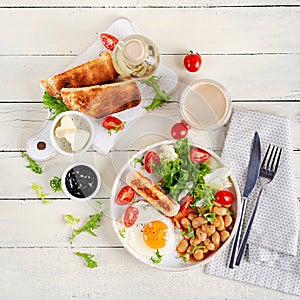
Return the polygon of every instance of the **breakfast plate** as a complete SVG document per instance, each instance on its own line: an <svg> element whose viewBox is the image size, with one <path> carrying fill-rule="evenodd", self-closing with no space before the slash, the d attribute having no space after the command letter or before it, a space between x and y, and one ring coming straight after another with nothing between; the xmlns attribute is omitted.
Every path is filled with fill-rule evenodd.
<svg viewBox="0 0 300 300"><path fill-rule="evenodd" d="M115 179L111 193L110 206L113 228L124 247L129 253L142 262L152 267L168 270L182 270L191 269L206 263L225 249L229 245L236 230L240 213L240 192L236 181L229 168L218 155L198 145L190 145L186 138L176 142L172 141L165 141L154 144L137 153L123 166ZM203 191L201 198L193 202L185 201L195 194L199 184L202 179L206 184L202 185ZM192 156L194 151L200 151L206 155L205 161L200 162ZM230 194L233 202L222 203L221 194L225 192ZM174 189L166 184L171 173L175 177ZM169 201L170 199L176 203L168 203L175 211L168 210L164 201ZM133 184L133 179L137 175L143 180ZM154 152L160 159L148 159ZM200 172L206 172L205 176L200 178ZM179 178L186 178L186 183L184 184ZM186 248L182 249L182 244L186 244ZM186 220L190 225L183 224ZM197 177L193 172L199 172ZM198 178L194 183L192 178ZM188 205L192 204L193 209ZM189 169L189 174L185 173Z"/></svg>
<svg viewBox="0 0 300 300"><path fill-rule="evenodd" d="M103 118L96 118L88 117L93 125L95 133L93 137L93 141L91 145L97 152L103 155L106 155L114 145L116 138L120 137L126 133L127 127L130 127L130 124L135 122L147 112L144 107L148 106L151 102L154 96L154 92L153 89L140 81L137 82L141 95L142 102L139 105L133 108L113 114L112 115L127 123L126 124L125 128L116 134L109 135L106 129L102 127L102 122ZM48 118L41 129L37 133L30 137L27 143L27 152L31 158L37 161L44 161L50 159L58 153L51 143L50 134L52 123L50 119L51 114L49 114ZM177 73L165 65L160 63L154 75L160 77L159 82L160 88L170 95L176 88L179 81ZM98 37L94 43L93 43L82 52L67 69L69 69L99 57L100 54L107 51ZM120 39L136 32L130 20L124 18L120 18L115 21L105 30L103 32L113 35ZM65 71L64 69L59 72Z"/></svg>

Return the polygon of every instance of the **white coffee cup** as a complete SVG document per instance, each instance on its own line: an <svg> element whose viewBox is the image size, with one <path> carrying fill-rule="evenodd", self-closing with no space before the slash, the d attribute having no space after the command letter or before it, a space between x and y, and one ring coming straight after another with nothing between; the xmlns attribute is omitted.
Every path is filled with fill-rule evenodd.
<svg viewBox="0 0 300 300"><path fill-rule="evenodd" d="M192 127L201 130L214 130L226 124L230 117L231 113L231 98L226 88L216 81L209 79L202 79L193 82L184 89L180 99L180 109L183 119Z"/></svg>

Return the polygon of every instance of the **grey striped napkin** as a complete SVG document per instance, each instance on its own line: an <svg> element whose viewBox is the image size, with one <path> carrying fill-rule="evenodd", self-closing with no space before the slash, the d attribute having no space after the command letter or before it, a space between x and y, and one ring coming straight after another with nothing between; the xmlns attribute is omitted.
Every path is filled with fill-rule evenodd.
<svg viewBox="0 0 300 300"><path fill-rule="evenodd" d="M205 267L206 273L249 283L300 296L300 245L298 220L299 216L295 185L295 178L290 121L285 118L257 112L235 109L232 116L223 150L222 157L231 168L242 192L245 182L252 141L255 131L259 133L262 146L262 157L269 143L274 144L283 148L282 158L276 175L273 181L267 186L262 195L257 213L248 242L248 246L244 258L239 267L232 270L227 267L229 257L230 247ZM248 199L245 222L246 225L258 194L259 188L259 183Z"/></svg>

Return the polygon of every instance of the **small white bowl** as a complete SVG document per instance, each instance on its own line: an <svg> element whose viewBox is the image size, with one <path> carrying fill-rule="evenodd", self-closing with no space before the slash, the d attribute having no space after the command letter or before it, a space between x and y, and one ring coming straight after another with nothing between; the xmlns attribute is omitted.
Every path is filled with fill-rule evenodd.
<svg viewBox="0 0 300 300"><path fill-rule="evenodd" d="M97 169L91 165L86 163L74 163L64 170L62 177L62 188L64 192L70 199L74 200L85 201L95 197L99 190L101 186L101 177ZM74 187L74 191L72 193L71 187Z"/></svg>
<svg viewBox="0 0 300 300"><path fill-rule="evenodd" d="M201 79L193 82L184 89L180 98L180 111L183 118L191 127L200 130L214 130L219 128L227 123L231 114L231 97L225 87L215 80L207 79Z"/></svg>
<svg viewBox="0 0 300 300"><path fill-rule="evenodd" d="M50 129L50 140L52 145L56 151L64 155L68 156L81 154L87 151L90 147L93 141L94 137L94 128L92 123L89 117L81 112L75 111L67 111L58 115L54 120L52 125ZM56 128L60 126L60 120L65 116L70 117L75 125L76 129L88 131L90 136L88 140L83 148L76 152L72 151L71 144L64 138L58 138L55 134Z"/></svg>

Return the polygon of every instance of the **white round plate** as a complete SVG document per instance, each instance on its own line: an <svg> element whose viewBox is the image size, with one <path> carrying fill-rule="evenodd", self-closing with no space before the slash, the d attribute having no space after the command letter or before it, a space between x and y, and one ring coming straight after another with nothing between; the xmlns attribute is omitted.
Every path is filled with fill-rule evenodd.
<svg viewBox="0 0 300 300"><path fill-rule="evenodd" d="M230 243L235 233L240 215L241 199L239 189L236 180L232 174L230 174L229 179L232 184L231 191L234 193L235 199L232 205L234 210L235 220L234 226L230 236L220 248L202 261L184 263L182 258L180 258L175 246L173 252L168 255L164 255L162 261L158 264L154 264L150 259L150 257L145 257L134 250L127 242L121 230L124 228L123 221L123 215L126 209L131 204L125 205L118 205L115 200L116 196L122 187L126 185L126 176L130 170L134 170L142 172L146 176L150 178L154 182L158 182L160 178L156 175L147 173L143 167L139 164L134 165L135 158L142 158L148 151L152 150L156 152L160 151L162 145L167 144L174 144L174 141L164 141L152 145L139 152L130 159L128 161L121 169L115 179L112 190L110 202L110 207L112 219L112 223L114 230L125 248L129 253L142 262L152 267L171 271L191 269L207 263L226 248ZM198 147L210 153L211 157L215 160L218 166L224 166L229 168L219 156L213 152L199 145L191 144L191 146Z"/></svg>

